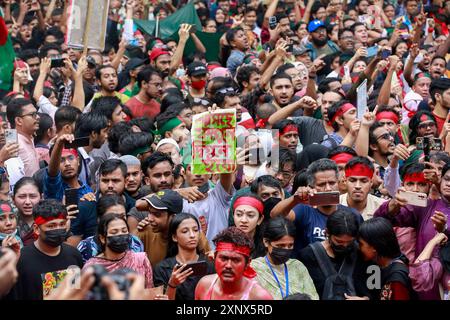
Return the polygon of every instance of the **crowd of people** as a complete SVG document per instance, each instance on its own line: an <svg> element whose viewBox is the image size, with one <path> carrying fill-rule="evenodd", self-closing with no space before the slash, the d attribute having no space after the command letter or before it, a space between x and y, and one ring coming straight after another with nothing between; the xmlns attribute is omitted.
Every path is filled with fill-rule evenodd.
<svg viewBox="0 0 450 320"><path fill-rule="evenodd" d="M104 50L75 48L67 44L69 0L0 0L0 50L12 50L15 57L9 66L6 56L0 57L0 73L12 70L0 83L0 300L74 299L211 300L450 300L450 203L450 0L168 0L110 0ZM236 110L236 170L198 175L191 162L193 116L223 109ZM181 23L172 37L158 37L137 26L139 21L164 21L187 6L194 6L199 24ZM358 89L363 82L367 83L366 100ZM218 55L213 60L207 52L219 46Z"/></svg>

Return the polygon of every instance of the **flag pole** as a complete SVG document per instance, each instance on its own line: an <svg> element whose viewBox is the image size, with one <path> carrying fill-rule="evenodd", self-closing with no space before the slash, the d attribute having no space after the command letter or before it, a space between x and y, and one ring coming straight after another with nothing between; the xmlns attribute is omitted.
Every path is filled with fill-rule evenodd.
<svg viewBox="0 0 450 320"><path fill-rule="evenodd" d="M83 38L83 56L87 56L88 47L89 35L90 24L92 7L92 0L88 0L88 10L87 14L86 21Z"/></svg>

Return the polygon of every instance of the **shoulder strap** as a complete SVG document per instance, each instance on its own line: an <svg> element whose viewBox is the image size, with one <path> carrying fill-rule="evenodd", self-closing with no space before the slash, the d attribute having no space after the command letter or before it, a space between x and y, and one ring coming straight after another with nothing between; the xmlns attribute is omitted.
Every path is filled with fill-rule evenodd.
<svg viewBox="0 0 450 320"><path fill-rule="evenodd" d="M325 249L321 243L322 242L314 242L316 243L309 244L318 263L321 270L324 274L326 278L337 273L335 269L330 260L330 258L327 254Z"/></svg>
<svg viewBox="0 0 450 320"><path fill-rule="evenodd" d="M353 273L355 267L356 261L356 253L352 253L351 255L345 258L340 268L339 273L339 274L347 276L351 276Z"/></svg>

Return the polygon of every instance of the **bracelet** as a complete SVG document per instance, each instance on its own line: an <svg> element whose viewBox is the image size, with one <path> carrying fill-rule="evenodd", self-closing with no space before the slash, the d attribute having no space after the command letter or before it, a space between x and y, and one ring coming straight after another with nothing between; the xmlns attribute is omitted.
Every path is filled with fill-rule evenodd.
<svg viewBox="0 0 450 320"><path fill-rule="evenodd" d="M169 282L168 285L170 288L176 289L178 287L176 286L172 286Z"/></svg>

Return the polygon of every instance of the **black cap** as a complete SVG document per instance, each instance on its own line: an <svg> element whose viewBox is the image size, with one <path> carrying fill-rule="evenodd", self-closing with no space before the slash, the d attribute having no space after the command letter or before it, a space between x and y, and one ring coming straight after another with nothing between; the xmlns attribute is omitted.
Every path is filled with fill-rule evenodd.
<svg viewBox="0 0 450 320"><path fill-rule="evenodd" d="M150 196L144 198L154 209L161 210L166 210L170 213L175 214L182 212L183 206L183 200L181 196L176 192L172 190L168 189L167 190L163 190L156 193Z"/></svg>
<svg viewBox="0 0 450 320"><path fill-rule="evenodd" d="M89 67L92 68L96 68L96 63L95 59L91 56L87 56L86 60Z"/></svg>
<svg viewBox="0 0 450 320"><path fill-rule="evenodd" d="M207 73L207 68L205 64L201 62L197 61L195 61L188 65L187 70L187 75L192 76L206 75Z"/></svg>
<svg viewBox="0 0 450 320"><path fill-rule="evenodd" d="M143 65L148 62L148 60L137 58L130 58L125 67L126 70L129 71L130 71L142 65Z"/></svg>

